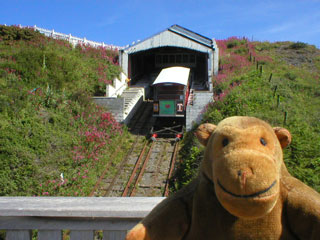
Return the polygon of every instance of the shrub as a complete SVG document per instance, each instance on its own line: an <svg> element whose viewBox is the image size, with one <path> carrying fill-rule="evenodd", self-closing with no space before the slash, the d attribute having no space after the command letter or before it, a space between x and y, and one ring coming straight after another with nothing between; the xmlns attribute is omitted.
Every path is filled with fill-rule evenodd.
<svg viewBox="0 0 320 240"><path fill-rule="evenodd" d="M0 25L0 39L4 40L5 41L10 41L15 40L13 41L22 40L26 40L28 41L33 39L37 39L44 38L44 36L37 31L35 31L31 28L21 28L17 26L8 26Z"/></svg>
<svg viewBox="0 0 320 240"><path fill-rule="evenodd" d="M236 39L231 39L233 40L229 40L227 43L227 48L233 48L239 45L239 41Z"/></svg>
<svg viewBox="0 0 320 240"><path fill-rule="evenodd" d="M308 44L301 42L297 42L295 43L291 43L293 44L289 45L289 49L296 49L294 50L306 48L308 45Z"/></svg>

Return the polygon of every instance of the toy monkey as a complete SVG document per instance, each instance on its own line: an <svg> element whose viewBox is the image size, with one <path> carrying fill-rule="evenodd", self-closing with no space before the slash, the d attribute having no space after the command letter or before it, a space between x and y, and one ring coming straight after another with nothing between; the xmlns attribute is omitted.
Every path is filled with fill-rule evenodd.
<svg viewBox="0 0 320 240"><path fill-rule="evenodd" d="M200 125L196 132L197 138L206 148L198 177L184 188L161 202L145 218L128 233L126 240L198 240L221 239L315 239L320 240L320 194L289 174L284 163L282 149L289 145L291 141L291 135L289 131L279 127L273 128L265 122L259 119L251 117L230 117L220 122L217 126L209 123Z"/></svg>

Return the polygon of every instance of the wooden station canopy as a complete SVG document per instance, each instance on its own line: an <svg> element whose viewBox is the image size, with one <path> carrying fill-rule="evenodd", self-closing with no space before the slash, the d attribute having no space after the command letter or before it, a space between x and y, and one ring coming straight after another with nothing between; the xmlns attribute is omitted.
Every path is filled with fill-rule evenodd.
<svg viewBox="0 0 320 240"><path fill-rule="evenodd" d="M211 76L218 74L218 48L214 39L208 38L178 25L172 25L172 26L142 41L136 43L121 50L119 56L120 65L123 71L128 77L133 85L142 80L150 82L150 86L163 68L178 66L190 68L190 72L194 83L204 87L206 86L208 91L212 89L211 80Z"/></svg>

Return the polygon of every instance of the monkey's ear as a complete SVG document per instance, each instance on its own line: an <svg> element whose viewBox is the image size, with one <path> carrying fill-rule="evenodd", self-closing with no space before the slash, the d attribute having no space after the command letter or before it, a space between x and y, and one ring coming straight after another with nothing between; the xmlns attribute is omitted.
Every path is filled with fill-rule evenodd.
<svg viewBox="0 0 320 240"><path fill-rule="evenodd" d="M216 128L216 125L208 123L204 123L206 124L201 124L197 129L195 133L196 136L199 141L202 145L206 146L211 135Z"/></svg>
<svg viewBox="0 0 320 240"><path fill-rule="evenodd" d="M291 142L291 135L289 131L287 129L279 127L275 127L273 128L276 135L279 141L282 148L284 148L288 146Z"/></svg>

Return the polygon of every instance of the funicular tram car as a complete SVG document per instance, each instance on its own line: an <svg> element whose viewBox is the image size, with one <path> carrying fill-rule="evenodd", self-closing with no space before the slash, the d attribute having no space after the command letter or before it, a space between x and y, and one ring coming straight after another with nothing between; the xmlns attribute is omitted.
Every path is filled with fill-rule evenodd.
<svg viewBox="0 0 320 240"><path fill-rule="evenodd" d="M155 80L152 85L154 93L153 110L153 116L158 117L185 117L185 112L189 91L190 69L183 67L172 67L163 69Z"/></svg>
<svg viewBox="0 0 320 240"><path fill-rule="evenodd" d="M171 67L162 69L160 73L155 80L152 85L154 94L153 105L153 116L161 119L161 123L173 121L177 121L177 118L181 118L180 122L184 121L188 99L190 87L190 83L191 79L190 69L185 67ZM176 138L181 138L182 134L182 125L175 126L177 127L172 126L170 131L167 126L164 131L160 126L158 131L152 130L151 134L155 137L156 136L162 134L164 135L166 130L169 130L169 134L176 133Z"/></svg>

